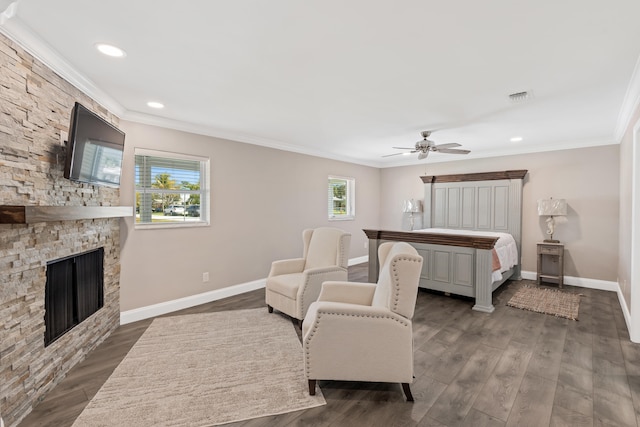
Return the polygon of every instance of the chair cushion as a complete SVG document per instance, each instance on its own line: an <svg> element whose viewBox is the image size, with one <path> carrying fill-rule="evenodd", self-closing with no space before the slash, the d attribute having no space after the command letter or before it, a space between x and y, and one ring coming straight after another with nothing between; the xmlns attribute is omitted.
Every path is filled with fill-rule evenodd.
<svg viewBox="0 0 640 427"><path fill-rule="evenodd" d="M284 296L295 300L297 296L297 293L303 279L303 273L294 273L290 274L286 274L277 276L269 277L266 285L268 289Z"/></svg>
<svg viewBox="0 0 640 427"><path fill-rule="evenodd" d="M322 227L314 230L310 241L306 259L305 270L307 269L330 266L334 265L338 265L338 250L340 238L344 233L342 230L328 227Z"/></svg>

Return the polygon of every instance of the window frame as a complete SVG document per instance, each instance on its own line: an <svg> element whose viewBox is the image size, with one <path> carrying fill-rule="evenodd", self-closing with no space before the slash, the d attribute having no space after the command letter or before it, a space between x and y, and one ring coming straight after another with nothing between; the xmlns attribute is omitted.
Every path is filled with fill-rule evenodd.
<svg viewBox="0 0 640 427"><path fill-rule="evenodd" d="M134 229L140 229L184 228L210 226L210 158L203 156L149 149L136 147L134 150L134 177L133 181L134 193ZM182 160L195 161L200 163L200 190L175 189L161 189L149 187L141 191L137 184L136 170L138 162L138 156L162 158L170 160ZM200 218L194 220L178 222L139 222L136 211L138 194L144 194L155 193L164 194L195 194L200 196Z"/></svg>
<svg viewBox="0 0 640 427"><path fill-rule="evenodd" d="M328 210L327 212L329 221L336 221L355 220L356 215L355 208L355 178L336 175L329 175L327 183ZM336 214L334 210L334 201L332 181L337 181L335 180L345 181L346 191L345 197L346 205L346 212L343 214Z"/></svg>

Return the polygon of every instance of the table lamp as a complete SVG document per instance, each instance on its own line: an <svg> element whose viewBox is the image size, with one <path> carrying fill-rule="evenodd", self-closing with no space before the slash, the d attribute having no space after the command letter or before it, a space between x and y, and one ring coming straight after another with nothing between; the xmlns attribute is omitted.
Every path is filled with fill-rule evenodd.
<svg viewBox="0 0 640 427"><path fill-rule="evenodd" d="M422 211L422 205L420 200L408 199L403 202L403 213L409 213L410 230L412 231L414 228L414 213L418 213Z"/></svg>
<svg viewBox="0 0 640 427"><path fill-rule="evenodd" d="M552 238L555 230L555 221L554 217L563 217L567 215L567 203L565 199L554 199L550 198L548 199L542 199L538 200L537 204L538 216L547 216L546 223L547 221L547 229L546 234L550 235L549 238L544 240L545 243L559 243L559 241Z"/></svg>

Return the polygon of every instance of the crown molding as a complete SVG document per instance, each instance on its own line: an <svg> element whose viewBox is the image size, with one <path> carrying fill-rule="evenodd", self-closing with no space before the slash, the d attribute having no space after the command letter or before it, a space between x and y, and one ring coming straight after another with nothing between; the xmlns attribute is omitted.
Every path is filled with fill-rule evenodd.
<svg viewBox="0 0 640 427"><path fill-rule="evenodd" d="M19 2L12 2L0 16L0 32L14 42L39 61L61 76L61 77L118 117L122 116L126 111L124 107L100 88L88 78L78 71L55 50L35 33L16 16L16 9Z"/></svg>
<svg viewBox="0 0 640 427"><path fill-rule="evenodd" d="M379 167L378 163L370 162L313 149L297 146L274 140L238 133L221 130L208 126L174 120L128 110L89 79L78 71L53 48L36 34L16 16L17 1L6 5L6 9L0 13L0 32L78 89L121 119L166 128L262 146L292 152L373 167ZM6 1L0 0L0 10L5 7Z"/></svg>
<svg viewBox="0 0 640 427"><path fill-rule="evenodd" d="M235 141L318 157L378 168L387 168L425 164L424 160L404 159L390 163L366 160L339 155L312 148L293 145L278 141L235 132L231 132L204 125L180 121L128 110L80 72L47 43L43 40L16 16L19 1L0 0L0 32L85 94L114 114L124 120ZM606 137L598 140L564 141L549 143L543 145L517 146L503 150L476 151L463 158L456 156L430 156L427 162L436 163L466 160L560 150L619 144L631 120L636 109L640 104L640 57L635 68L619 113L616 129L611 139Z"/></svg>
<svg viewBox="0 0 640 427"><path fill-rule="evenodd" d="M376 162L371 162L306 147L289 144L279 141L236 132L231 132L205 125L186 122L128 110L121 118L128 121L186 132L207 136L238 142L251 144L296 153L367 166L379 168L381 166Z"/></svg>
<svg viewBox="0 0 640 427"><path fill-rule="evenodd" d="M618 117L617 125L614 134L616 142L620 143L625 133L629 127L631 121L636 110L640 104L640 56L633 71Z"/></svg>

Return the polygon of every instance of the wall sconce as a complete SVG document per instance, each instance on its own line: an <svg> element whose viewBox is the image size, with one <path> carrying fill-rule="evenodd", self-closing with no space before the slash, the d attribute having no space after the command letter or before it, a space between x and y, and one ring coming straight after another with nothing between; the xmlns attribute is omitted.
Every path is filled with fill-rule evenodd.
<svg viewBox="0 0 640 427"><path fill-rule="evenodd" d="M422 212L422 204L420 200L408 199L403 202L403 213L409 213L410 229L412 232L414 228L414 213Z"/></svg>
<svg viewBox="0 0 640 427"><path fill-rule="evenodd" d="M553 234L555 230L555 221L554 217L565 217L567 214L567 203L565 199L554 199L550 198L548 199L544 199L538 200L537 208L539 216L547 216L546 223L547 221L547 229L546 233L551 237L549 239L545 239L544 242L549 243L559 243L559 241L553 239Z"/></svg>

